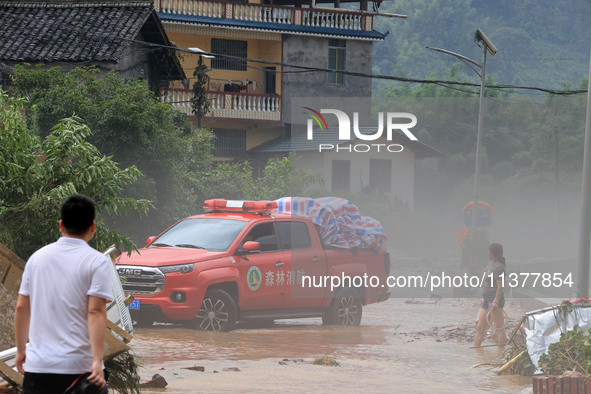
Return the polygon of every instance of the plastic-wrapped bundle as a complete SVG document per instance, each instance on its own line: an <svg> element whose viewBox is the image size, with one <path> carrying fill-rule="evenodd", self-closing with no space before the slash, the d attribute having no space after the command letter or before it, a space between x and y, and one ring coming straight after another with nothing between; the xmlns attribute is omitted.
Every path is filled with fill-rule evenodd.
<svg viewBox="0 0 591 394"><path fill-rule="evenodd" d="M324 244L341 248L362 248L366 249L373 248L381 248L388 239L380 222L370 217L360 215L358 208L351 202L343 198L327 197L315 199L302 197L285 197L275 201L278 205L278 212L292 215L308 217L316 224L320 226L320 234Z"/></svg>

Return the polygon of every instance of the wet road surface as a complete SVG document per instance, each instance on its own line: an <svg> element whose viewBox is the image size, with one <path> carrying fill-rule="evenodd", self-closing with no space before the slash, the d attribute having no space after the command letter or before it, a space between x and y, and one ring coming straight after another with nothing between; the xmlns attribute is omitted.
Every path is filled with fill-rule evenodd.
<svg viewBox="0 0 591 394"><path fill-rule="evenodd" d="M361 327L322 326L320 319L281 320L268 327L241 327L229 333L202 332L183 326L160 325L136 330L136 337L131 344L142 366L141 375L144 380L158 373L168 381L167 389L150 389L143 392L196 393L217 391L226 392L347 392L448 393L477 393L481 392L510 393L531 393L531 378L495 375L496 367L486 365L500 362L497 347L487 347L479 350L471 349L471 337L464 342L440 341L433 337L417 338L410 334L435 327L446 327L474 321L478 308L478 300L458 299L422 300L416 304L405 303L405 299L391 299L386 302L365 307ZM342 364L337 367L319 366L311 364L314 359L325 356L332 357ZM516 308L505 308L511 318L519 319L524 311ZM184 369L193 366L203 366L206 371L200 372ZM484 366L474 367L479 362Z"/></svg>

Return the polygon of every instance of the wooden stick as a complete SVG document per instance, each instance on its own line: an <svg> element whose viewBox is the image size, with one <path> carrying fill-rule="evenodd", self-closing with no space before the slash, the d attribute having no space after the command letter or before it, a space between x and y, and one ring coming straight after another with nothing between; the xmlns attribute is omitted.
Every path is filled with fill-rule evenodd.
<svg viewBox="0 0 591 394"><path fill-rule="evenodd" d="M507 343L511 343L519 329L524 321L526 317L524 314L519 322L513 331Z"/></svg>
<svg viewBox="0 0 591 394"><path fill-rule="evenodd" d="M22 385L23 377L20 373L12 368L7 364L1 361L0 362L0 376L1 376L9 381L18 385Z"/></svg>
<svg viewBox="0 0 591 394"><path fill-rule="evenodd" d="M501 366L497 372L497 375L501 375L503 372L509 368L518 361L518 359L528 350L524 350L512 359L502 366Z"/></svg>
<svg viewBox="0 0 591 394"><path fill-rule="evenodd" d="M503 347L507 345L490 344L489 345L473 346L470 347L470 349L483 348L488 347L503 346Z"/></svg>

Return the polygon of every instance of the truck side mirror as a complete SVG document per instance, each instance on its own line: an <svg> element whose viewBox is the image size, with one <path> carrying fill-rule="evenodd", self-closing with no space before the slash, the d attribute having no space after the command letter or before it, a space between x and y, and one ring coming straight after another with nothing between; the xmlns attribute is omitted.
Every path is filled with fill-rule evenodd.
<svg viewBox="0 0 591 394"><path fill-rule="evenodd" d="M252 251L260 249L260 243L255 241L248 241L246 242L245 242L242 248L243 250L248 251Z"/></svg>
<svg viewBox="0 0 591 394"><path fill-rule="evenodd" d="M244 243L242 247L238 249L237 254L246 254L249 252L257 251L260 250L260 246L259 242L252 241L248 241Z"/></svg>
<svg viewBox="0 0 591 394"><path fill-rule="evenodd" d="M146 246L148 246L152 244L156 238L156 236L151 236L147 238L146 242Z"/></svg>

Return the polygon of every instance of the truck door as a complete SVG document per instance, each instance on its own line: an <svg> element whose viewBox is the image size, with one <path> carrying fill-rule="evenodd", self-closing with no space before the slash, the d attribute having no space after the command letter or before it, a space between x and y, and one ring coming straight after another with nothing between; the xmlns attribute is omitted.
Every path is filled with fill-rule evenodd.
<svg viewBox="0 0 591 394"><path fill-rule="evenodd" d="M325 289L323 279L326 274L326 256L319 241L312 224L305 221L291 220L279 220L276 222L282 249L285 253L286 262L289 267L286 274L289 279L290 297L286 306L291 308L314 307L321 306L324 297Z"/></svg>
<svg viewBox="0 0 591 394"><path fill-rule="evenodd" d="M256 241L261 245L259 250L235 257L240 260L237 265L240 279L239 288L239 297L240 309L245 310L273 309L285 304L288 293L286 283L277 276L279 271L287 269L288 263L285 258L285 254L280 248L274 220L255 224L246 234L240 242L238 249L247 241Z"/></svg>

